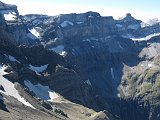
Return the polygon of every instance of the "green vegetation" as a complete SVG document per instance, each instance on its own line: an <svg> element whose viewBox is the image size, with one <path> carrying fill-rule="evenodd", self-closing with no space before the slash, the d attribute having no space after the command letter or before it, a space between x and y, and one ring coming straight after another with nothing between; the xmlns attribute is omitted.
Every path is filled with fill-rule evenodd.
<svg viewBox="0 0 160 120"><path fill-rule="evenodd" d="M155 64L160 66L160 56L157 56L154 60L154 62Z"/></svg>
<svg viewBox="0 0 160 120"><path fill-rule="evenodd" d="M152 84L147 82L144 82L142 85L142 93L144 93L151 90L152 86Z"/></svg>
<svg viewBox="0 0 160 120"><path fill-rule="evenodd" d="M160 76L158 76L156 82L157 89L158 87L160 90Z"/></svg>

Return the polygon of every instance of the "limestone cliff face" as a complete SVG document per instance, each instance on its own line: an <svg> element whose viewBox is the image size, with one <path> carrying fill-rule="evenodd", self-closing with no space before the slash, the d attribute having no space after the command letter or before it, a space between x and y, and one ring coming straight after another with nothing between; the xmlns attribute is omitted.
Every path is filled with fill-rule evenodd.
<svg viewBox="0 0 160 120"><path fill-rule="evenodd" d="M58 120L61 119L68 119L72 118L80 119L82 118L87 120L89 119L94 120L100 117L107 120L109 119L104 112L98 113L92 110L87 108L88 107L92 108L94 105L98 107L93 97L93 92L91 86L84 81L72 67L67 63L63 57L56 53L49 50L44 49L43 45L28 47L23 45L19 47L12 43L10 36L7 31L1 29L0 46L0 65L6 66L5 72L8 73L0 77L7 79L6 80L11 82L22 98L30 103L35 109L25 106L15 98L6 94L5 95L6 90L5 86L0 84L0 90L4 90L4 93L0 94L0 114L2 119L5 119L5 117L11 117L14 119L20 118L25 119L23 115L30 114L30 118L37 119L49 119L47 120L54 119ZM48 89L55 92L58 98L51 102L46 101L43 97L38 96L35 91L36 87L43 93L43 96L47 96L41 89ZM40 72L36 71L41 68L39 67L47 65L46 69ZM30 86L27 86L26 82L33 86L37 86L33 89L31 89ZM74 113L73 110L78 110L83 113L77 113L79 112ZM67 105L70 105L70 110L66 109ZM7 111L15 115L13 116L8 114ZM17 109L22 116L17 114ZM42 85L39 89L37 85ZM66 116L69 115L69 118ZM41 116L41 118L38 117Z"/></svg>
<svg viewBox="0 0 160 120"><path fill-rule="evenodd" d="M58 20L57 20L60 25L62 29L62 32L64 39L72 39L76 37L80 37L81 35L81 39L83 37L89 37L100 36L112 33L114 32L115 21L114 20L112 17L101 17L98 13L90 12L86 12L88 13L80 14L73 14L69 15L68 19L65 19L65 17L66 15L58 17ZM73 24L72 27L66 26L67 27L62 26L68 21L69 21ZM73 34L70 34L71 33Z"/></svg>
<svg viewBox="0 0 160 120"><path fill-rule="evenodd" d="M67 106L77 108L77 105L66 101L64 103L63 99L88 107L98 111L102 110L106 110L112 113L115 119L129 120L144 120L148 119L153 120L159 120L159 111L160 105L158 101L160 96L159 91L159 62L160 44L159 40L160 24L158 23L151 25L146 24L141 21L136 19L129 13L124 17L118 20L114 20L112 16L104 17L95 12L86 12L88 13L60 15L56 16L38 15L31 14L31 15L20 16L16 21L7 21L2 14L0 18L1 35L0 38L1 42L0 47L2 59L4 63L9 64L8 72L11 71L6 77L13 82L17 82L26 87L24 83L26 79L35 85L41 84L48 87L58 93L62 99L56 99L56 105L58 105L63 109ZM29 90L26 99L31 101L29 95L37 96ZM38 68L42 68L46 67L46 69L40 72L34 70ZM14 56L19 62L14 59L9 58L9 55ZM51 108L44 102L42 102L44 107ZM68 114L72 114L72 109L68 109ZM91 119L95 117L90 114L86 114L86 116L90 116ZM17 88L22 88L17 85ZM12 59L12 62L8 60ZM26 93L24 90L22 93Z"/></svg>
<svg viewBox="0 0 160 120"><path fill-rule="evenodd" d="M26 26L23 22L22 20L22 16L20 16L18 10L17 11L17 6L13 5L10 5L0 2L0 26L1 26L3 30L5 30L9 33L10 33L11 38L14 39L14 42L12 42L13 44L20 45L32 45L36 43L38 44L38 42L36 38L33 41L30 36L32 36L32 34L29 34L30 32Z"/></svg>

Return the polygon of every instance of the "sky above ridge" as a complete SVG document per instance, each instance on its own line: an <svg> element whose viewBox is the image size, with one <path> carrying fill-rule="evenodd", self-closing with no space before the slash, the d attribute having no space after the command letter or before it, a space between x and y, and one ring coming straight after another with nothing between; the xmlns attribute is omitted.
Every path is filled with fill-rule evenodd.
<svg viewBox="0 0 160 120"><path fill-rule="evenodd" d="M133 17L146 21L149 19L156 18L160 19L160 15L159 13L160 9L159 4L160 6L160 0L0 0L5 3L14 4L18 6L18 10L20 14L24 15L25 14L39 14L56 15L60 14L77 13L81 13L89 11L99 12L102 16L112 16L116 19L118 19L120 17L121 17L127 13L131 13Z"/></svg>

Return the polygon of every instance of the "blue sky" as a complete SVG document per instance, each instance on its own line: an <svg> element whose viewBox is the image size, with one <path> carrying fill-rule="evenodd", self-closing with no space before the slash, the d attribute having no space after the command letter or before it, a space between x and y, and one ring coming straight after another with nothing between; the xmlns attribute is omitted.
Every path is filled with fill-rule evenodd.
<svg viewBox="0 0 160 120"><path fill-rule="evenodd" d="M80 13L89 11L93 11L98 12L103 16L112 16L117 19L122 16L129 12L130 13L136 18L146 21L149 19L155 18L159 18L160 20L160 15L159 13L160 9L159 4L160 6L160 0L0 0L3 2L12 4L16 4L20 13L21 14L25 14L34 13L43 14L54 15L70 13Z"/></svg>

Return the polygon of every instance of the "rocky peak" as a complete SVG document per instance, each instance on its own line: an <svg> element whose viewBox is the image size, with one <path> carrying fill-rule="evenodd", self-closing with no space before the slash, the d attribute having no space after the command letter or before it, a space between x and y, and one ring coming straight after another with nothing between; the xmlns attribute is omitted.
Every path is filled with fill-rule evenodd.
<svg viewBox="0 0 160 120"><path fill-rule="evenodd" d="M18 13L17 6L16 5L6 4L0 1L0 13L4 18L6 21L11 22L12 22L17 20L19 16L19 11Z"/></svg>
<svg viewBox="0 0 160 120"><path fill-rule="evenodd" d="M126 15L118 19L121 20L132 21L136 19L133 17L132 16L130 13L127 13Z"/></svg>
<svg viewBox="0 0 160 120"><path fill-rule="evenodd" d="M130 13L127 13L126 15L118 20L119 23L125 24L129 25L130 23L130 25L132 24L136 25L135 24L141 25L139 24L143 21L138 20L133 17L132 16Z"/></svg>
<svg viewBox="0 0 160 120"><path fill-rule="evenodd" d="M118 31L121 32L122 32L123 35L124 33L127 34L128 34L128 30L133 31L137 31L139 28L140 30L141 24L142 21L138 20L133 17L132 16L130 13L127 13L124 17L118 18L120 19L116 21L116 26Z"/></svg>
<svg viewBox="0 0 160 120"><path fill-rule="evenodd" d="M126 16L127 17L132 17L131 13L127 13Z"/></svg>

